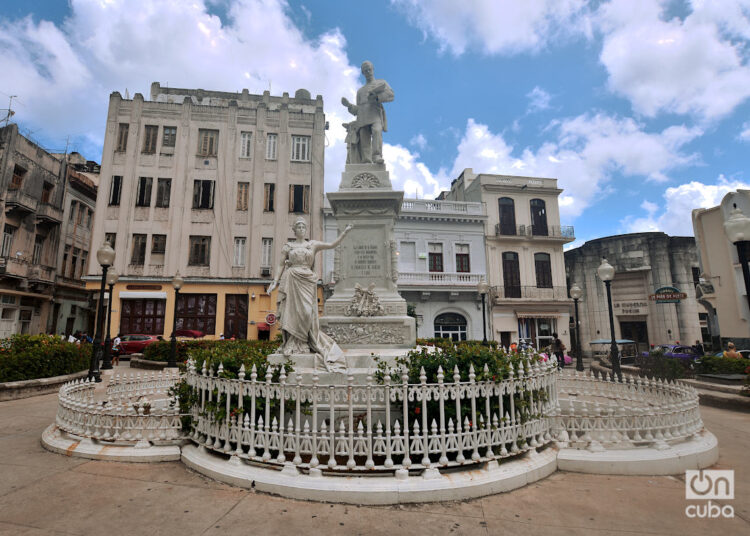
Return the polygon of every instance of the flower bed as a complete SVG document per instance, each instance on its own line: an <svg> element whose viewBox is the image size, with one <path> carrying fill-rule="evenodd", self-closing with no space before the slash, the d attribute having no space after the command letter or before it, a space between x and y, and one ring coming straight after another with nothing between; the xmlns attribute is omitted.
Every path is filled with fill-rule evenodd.
<svg viewBox="0 0 750 536"><path fill-rule="evenodd" d="M91 346L87 344L78 345L64 341L61 337L46 335L13 335L12 337L0 340L0 382L21 381L65 375L86 370L89 366L91 354Z"/></svg>
<svg viewBox="0 0 750 536"><path fill-rule="evenodd" d="M279 341L235 340L177 340L177 355L176 359L178 363L183 363L190 357L199 362L204 359L212 359L221 354L237 357L245 355L261 355L266 356L274 352L279 345ZM167 340L152 343L144 348L144 359L150 361L168 361L171 347L171 342Z"/></svg>

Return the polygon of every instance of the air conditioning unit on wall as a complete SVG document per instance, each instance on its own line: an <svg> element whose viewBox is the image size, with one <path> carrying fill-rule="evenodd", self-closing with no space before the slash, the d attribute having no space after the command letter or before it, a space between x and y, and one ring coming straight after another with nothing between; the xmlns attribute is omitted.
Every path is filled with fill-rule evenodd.
<svg viewBox="0 0 750 536"><path fill-rule="evenodd" d="M270 277L271 275L271 268L269 267L264 267L266 268L261 268L261 277Z"/></svg>

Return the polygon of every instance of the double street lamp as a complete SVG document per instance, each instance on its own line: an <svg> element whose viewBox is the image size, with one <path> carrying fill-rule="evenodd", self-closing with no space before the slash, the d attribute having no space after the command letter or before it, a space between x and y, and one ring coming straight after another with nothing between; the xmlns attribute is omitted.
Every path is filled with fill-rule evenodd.
<svg viewBox="0 0 750 536"><path fill-rule="evenodd" d="M575 314L575 327L576 349L576 371L583 371L584 369L582 358L582 352L580 336L580 327L578 303L582 295L582 289L575 283L570 289L570 297L574 300Z"/></svg>
<svg viewBox="0 0 750 536"><path fill-rule="evenodd" d="M180 289L184 283L184 279L180 275L178 270L172 280L172 285L175 291L173 315L173 327L170 342L170 351L167 366L169 368L173 368L177 367L176 359L177 345L176 333L177 317L177 305Z"/></svg>
<svg viewBox="0 0 750 536"><path fill-rule="evenodd" d="M733 209L724 223L724 227L728 238L737 247L738 259L742 270L744 281L746 294L750 303L750 273L748 253L750 249L750 219L733 203Z"/></svg>
<svg viewBox="0 0 750 536"><path fill-rule="evenodd" d="M106 279L109 290L108 309L106 319L106 336L103 350L104 354L102 368L104 370L112 369L111 348L111 317L113 297L113 290L114 286L119 279L119 275L114 270L110 270L107 275Z"/></svg>
<svg viewBox="0 0 750 536"><path fill-rule="evenodd" d="M110 245L109 242L105 242L99 249L96 254L97 260L102 267L102 274L98 305L98 310L96 318L96 326L91 358L88 374L88 379L101 383L101 374L99 368L99 361L102 350L102 337L104 318L104 294L108 268L113 265L115 257L115 252Z"/></svg>
<svg viewBox="0 0 750 536"><path fill-rule="evenodd" d="M611 338L611 354L612 370L613 376L616 376L618 380L622 381L622 375L620 367L620 358L615 336L615 332L611 292L611 283L615 274L615 270L604 257L597 271L599 278L604 282L606 287L609 315Z"/></svg>
<svg viewBox="0 0 750 536"><path fill-rule="evenodd" d="M485 298L489 288L488 284L483 277L477 285L477 292L481 295L482 305L483 331L483 337L482 344L486 346L488 345L486 330L486 305Z"/></svg>

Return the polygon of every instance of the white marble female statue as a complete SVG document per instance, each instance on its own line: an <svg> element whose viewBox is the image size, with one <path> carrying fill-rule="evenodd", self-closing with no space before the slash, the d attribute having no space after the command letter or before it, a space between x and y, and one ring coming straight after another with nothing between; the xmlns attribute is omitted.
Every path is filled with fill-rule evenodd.
<svg viewBox="0 0 750 536"><path fill-rule="evenodd" d="M317 296L317 284L318 278L313 270L317 251L336 248L353 226L349 225L332 243L327 243L305 239L307 224L303 218L298 218L292 227L296 240L288 242L282 249L281 259L274 279L267 289L267 295L278 287L277 306L277 315L281 328L283 340L279 352L288 357L297 354L315 353L321 356L327 371L345 371L345 361L343 352L333 339L320 330L319 326Z"/></svg>

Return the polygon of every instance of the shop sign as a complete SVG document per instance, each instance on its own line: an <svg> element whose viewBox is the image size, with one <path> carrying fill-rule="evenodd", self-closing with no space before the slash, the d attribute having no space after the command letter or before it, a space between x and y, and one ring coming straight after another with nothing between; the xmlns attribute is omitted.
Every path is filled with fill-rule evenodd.
<svg viewBox="0 0 750 536"><path fill-rule="evenodd" d="M161 290L162 286L161 285L147 284L128 284L126 287L127 290Z"/></svg>
<svg viewBox="0 0 750 536"><path fill-rule="evenodd" d="M624 301L622 302L613 302L614 313L620 315L643 315L648 314L648 301Z"/></svg>
<svg viewBox="0 0 750 536"><path fill-rule="evenodd" d="M649 295L649 299L656 302L657 304L662 303L680 303L680 301L687 298L687 294L679 290L678 288L670 286L665 286L657 289L654 294Z"/></svg>

